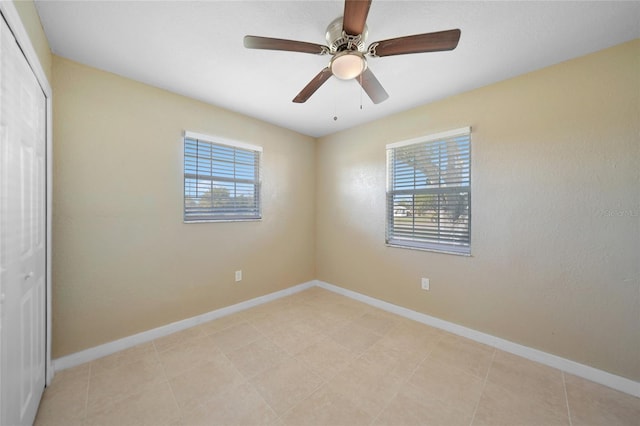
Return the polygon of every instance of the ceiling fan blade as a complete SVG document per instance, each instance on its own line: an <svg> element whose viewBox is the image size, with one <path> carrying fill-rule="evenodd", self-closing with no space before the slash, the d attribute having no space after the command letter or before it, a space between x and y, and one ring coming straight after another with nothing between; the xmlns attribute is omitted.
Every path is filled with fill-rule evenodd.
<svg viewBox="0 0 640 426"><path fill-rule="evenodd" d="M453 50L457 45L460 38L461 31L458 29L414 35L390 39L372 43L369 47L369 53L373 56L381 57L388 56L406 54L430 52Z"/></svg>
<svg viewBox="0 0 640 426"><path fill-rule="evenodd" d="M356 80L360 83L362 87L374 104L378 104L384 101L390 97L377 79L371 70L368 67Z"/></svg>
<svg viewBox="0 0 640 426"><path fill-rule="evenodd" d="M343 29L347 34L354 35L359 35L363 33L371 2L371 0L345 0L345 4L343 18Z"/></svg>
<svg viewBox="0 0 640 426"><path fill-rule="evenodd" d="M327 47L322 45L306 42L282 39L247 35L244 38L244 47L252 49L260 49L275 50L299 52L324 55L329 51Z"/></svg>
<svg viewBox="0 0 640 426"><path fill-rule="evenodd" d="M293 100L294 103L303 103L307 101L317 90L320 86L326 82L332 75L332 73L329 67L326 67L317 74L300 92Z"/></svg>

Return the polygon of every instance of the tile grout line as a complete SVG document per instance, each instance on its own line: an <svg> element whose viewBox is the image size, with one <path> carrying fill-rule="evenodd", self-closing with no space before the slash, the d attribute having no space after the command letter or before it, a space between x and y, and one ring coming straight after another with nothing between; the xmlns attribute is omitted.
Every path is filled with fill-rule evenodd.
<svg viewBox="0 0 640 426"><path fill-rule="evenodd" d="M251 378L237 368L233 362L225 352L219 349L222 356L227 360L229 364L235 371L243 380L242 384L235 387L236 388L240 387L245 384L251 387L253 390L264 402L273 412L280 421L280 417L273 407L269 403L263 396L256 387L251 380ZM207 401L208 401L216 397L210 395ZM223 395L227 392L224 392L220 395ZM256 375L252 377L258 377Z"/></svg>
<svg viewBox="0 0 640 426"><path fill-rule="evenodd" d="M259 328L254 325L251 320L245 320L245 323L252 327L255 330L259 333L261 337L265 339L269 342L273 344L284 352L288 355L292 357L294 356L294 355L284 348L279 345L275 342L272 339L268 334ZM234 351L237 350L241 349L258 340L258 339L255 340L249 343L238 348L234 349ZM284 320L283 323L285 322Z"/></svg>
<svg viewBox="0 0 640 426"><path fill-rule="evenodd" d="M297 407L304 402L310 399L311 397L319 392L328 385L330 381L337 377L337 373L326 379L322 376L317 375L322 379L322 383L317 386L310 394L285 411L283 414L278 416L278 419L284 423L284 418ZM312 374L316 374L310 366L305 361L297 359L297 355L289 353L286 349L281 348L293 358L307 366ZM351 349L336 341L331 338L331 334L325 334L323 338L329 339L348 351L353 352ZM348 324L354 322L356 318L360 318L366 314L362 313L351 318L344 320L344 328ZM354 352L355 357L352 362L355 362L361 358L366 352L368 347L357 353ZM374 419L371 421L375 421L375 417ZM274 341L273 343L277 345ZM381 339L383 336L380 336Z"/></svg>
<svg viewBox="0 0 640 426"><path fill-rule="evenodd" d="M389 400L382 408L373 419L370 425L373 425L385 411L394 399L395 399L402 389L406 387L413 376L420 366L424 363L427 358L431 355L432 349L424 356L408 376L407 378L400 387L393 395Z"/></svg>
<svg viewBox="0 0 640 426"><path fill-rule="evenodd" d="M281 350L287 355L291 358L295 358L296 354L292 353L286 348L280 345L273 340L270 335L260 329L253 324L249 321L247 321L247 324L254 328L261 336L263 338ZM249 343L238 348L233 351L241 349L258 340L257 339Z"/></svg>
<svg viewBox="0 0 640 426"><path fill-rule="evenodd" d="M281 348L293 358L302 363L309 369L310 373L314 374L319 377L322 381L309 395L285 411L282 415L278 415L278 419L284 424L284 418L297 407L301 404L309 399L314 395L319 392L325 387L329 385L327 384L332 380L335 375L328 379L321 375L316 374L311 366L303 360L298 359L296 354L289 353L285 348ZM323 334L323 339L331 339L330 334ZM278 346L276 342L272 342L277 346ZM338 345L343 346L339 344L341 343L336 342Z"/></svg>
<svg viewBox="0 0 640 426"><path fill-rule="evenodd" d="M472 426L474 422L482 397L484 393L490 372L494 362L495 356L497 349L494 348L493 351L490 364L484 379L481 392L475 407L474 410L469 426Z"/></svg>
<svg viewBox="0 0 640 426"><path fill-rule="evenodd" d="M83 415L82 422L83 426L87 421L88 415L88 404L92 372L93 367L93 363L92 361L89 365L89 369L87 381L87 386L85 394L84 414Z"/></svg>
<svg viewBox="0 0 640 426"><path fill-rule="evenodd" d="M164 364L160 358L159 353L154 340L151 342L153 346L155 356L161 366L165 381L168 385L172 395L173 400L177 408L180 415L180 422L182 423L184 415L182 408L178 402L170 380L169 380Z"/></svg>
<svg viewBox="0 0 640 426"><path fill-rule="evenodd" d="M278 419L284 422L284 418L292 411L301 404L309 399L314 395L319 392L325 387L328 386L329 382L333 380L339 373L334 374L334 375L327 379L320 375L316 374L308 363L303 360L297 359L297 355L291 354L285 350L290 356L303 364L308 368L311 373L319 377L322 381L311 393L291 407L284 412L281 416L279 414ZM364 351L355 357L353 361L355 361L361 357L364 353ZM338 342L334 342L343 348L349 350ZM325 338L330 339L330 335L325 335Z"/></svg>
<svg viewBox="0 0 640 426"><path fill-rule="evenodd" d="M278 419L284 424L284 417L285 417L296 408L304 402L310 399L314 395L322 390L329 382L323 379L323 382L316 387L310 394L289 408L284 412L280 415L272 408L273 411L278 415ZM269 406L268 402L267 403Z"/></svg>
<svg viewBox="0 0 640 426"><path fill-rule="evenodd" d="M436 341L433 346L417 364L412 371L408 376L408 378L404 381L403 386L406 387L410 380L416 372L430 356L434 349L443 339L443 335L440 335ZM400 389L394 393L394 394L385 405L378 413L369 425L373 425L379 418L381 414L385 411L392 401L396 398L399 393L401 389Z"/></svg>
<svg viewBox="0 0 640 426"><path fill-rule="evenodd" d="M219 351L222 356L226 359L230 366L239 376L243 378L243 384L246 384L245 383L250 385L257 391L251 382L251 378L241 371L239 370L235 364L224 351L219 348L218 349ZM250 342L250 343L239 348L233 350L232 352L237 350L242 349L254 342Z"/></svg>
<svg viewBox="0 0 640 426"><path fill-rule="evenodd" d="M232 369L242 378L242 382L234 388L234 389L245 384L250 386L276 415L277 417L277 414L273 408L262 396L247 376L240 371L226 353L220 348L216 346L216 348L222 357L226 359ZM213 394L207 394L204 399L196 404L197 407L202 407L209 402L218 396L226 395L230 390L229 388L227 391ZM235 324L215 332L216 333L200 336L204 339L211 339L213 335L217 333L235 326L236 325L244 323L251 325L248 321L243 320L237 324ZM181 414L181 422L184 418L182 407L178 404ZM244 345L237 349L243 348L253 342L250 342L246 345ZM173 388L169 379L168 382L173 392ZM177 400L174 393L174 398L177 404ZM187 372L192 370L192 369L185 371ZM198 367L193 367L194 369Z"/></svg>
<svg viewBox="0 0 640 426"><path fill-rule="evenodd" d="M300 404L308 399L322 388L327 382L323 377L319 376L322 380L322 383L316 388L306 397L288 409L281 414L279 414L271 404L264 397L253 383L252 379L263 373L256 374L251 379L241 372L239 373L244 377L246 382L275 414L278 420L284 424L284 417L296 407ZM245 320L245 322L257 331L261 336L284 352L291 359L280 362L278 365L289 362L294 359L304 364L311 370L305 362L301 360L297 360L296 355L288 351L286 348L282 347L272 340L268 334L254 325L251 320ZM233 363L223 351L223 355L230 361L233 366L237 369ZM316 374L312 371L309 371L313 374Z"/></svg>
<svg viewBox="0 0 640 426"><path fill-rule="evenodd" d="M223 358L228 362L230 366L242 379L242 383L236 386L236 388L246 384L252 387L256 392L272 410L277 415L273 409L253 385L250 381L251 380L237 368L226 352L216 345L216 349ZM250 326L260 332L247 319L242 319L240 322L227 326L210 334L205 334L196 338L207 339L214 342L213 336L216 334L232 328L239 325L245 324ZM202 407L217 396L221 396L229 392L230 390L227 391L213 394L207 394L203 400L197 403L197 407ZM233 350L233 351L241 349L256 341L254 340ZM181 374L184 374L193 370L199 367L192 367ZM178 404L181 413L181 417L184 417L182 407ZM173 388L171 385L171 381L169 378L168 381L173 393ZM177 404L177 399L174 393L174 398Z"/></svg>
<svg viewBox="0 0 640 426"><path fill-rule="evenodd" d="M570 407L568 399L568 396L566 383L565 376L565 372L561 370L562 380L566 406L567 408L567 413L569 422L569 426L572 426L572 419Z"/></svg>

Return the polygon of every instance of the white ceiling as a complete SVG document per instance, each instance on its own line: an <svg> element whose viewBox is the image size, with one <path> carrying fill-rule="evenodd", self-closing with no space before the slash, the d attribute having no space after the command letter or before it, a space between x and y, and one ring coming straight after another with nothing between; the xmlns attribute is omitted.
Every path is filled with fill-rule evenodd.
<svg viewBox="0 0 640 426"><path fill-rule="evenodd" d="M300 53L244 49L243 36L248 34L326 44L324 36L327 25L343 12L343 1L74 1L36 0L36 5L53 52L66 58L250 116L315 137L326 135L439 99L486 85L640 37L640 2L589 1L569 2L458 2L373 0L367 21L369 35L367 43L400 36L459 28L462 34L458 47L452 51L369 59L369 65L390 96L387 101L374 106L355 81L340 81L332 77L305 104L295 104L290 101L328 62L330 57Z"/></svg>

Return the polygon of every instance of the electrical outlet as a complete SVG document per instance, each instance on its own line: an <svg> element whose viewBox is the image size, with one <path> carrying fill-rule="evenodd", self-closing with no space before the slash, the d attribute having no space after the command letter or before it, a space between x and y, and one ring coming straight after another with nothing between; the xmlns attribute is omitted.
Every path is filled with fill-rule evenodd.
<svg viewBox="0 0 640 426"><path fill-rule="evenodd" d="M422 278L421 281L421 288L424 290L430 290L430 280L427 278Z"/></svg>
<svg viewBox="0 0 640 426"><path fill-rule="evenodd" d="M240 270L236 271L235 272L235 281L238 282L242 280L242 271Z"/></svg>

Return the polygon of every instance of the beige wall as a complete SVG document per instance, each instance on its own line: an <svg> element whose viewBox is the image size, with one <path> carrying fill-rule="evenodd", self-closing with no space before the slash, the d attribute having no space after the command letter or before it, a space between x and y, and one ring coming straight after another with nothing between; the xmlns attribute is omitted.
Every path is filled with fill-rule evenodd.
<svg viewBox="0 0 640 426"><path fill-rule="evenodd" d="M37 54L43 69L49 82L52 80L52 53L47 39L41 24L40 19L34 4L33 0L23 0L15 1L13 2L27 32Z"/></svg>
<svg viewBox="0 0 640 426"><path fill-rule="evenodd" d="M53 309L53 359L61 356L308 281L315 277L315 142L312 138L54 56L53 69L54 112ZM263 146L263 220L258 222L186 224L182 223L182 133L185 129ZM234 270L243 270L243 281L234 283Z"/></svg>
<svg viewBox="0 0 640 426"><path fill-rule="evenodd" d="M639 381L640 376L640 40L622 45L319 139L317 153L317 279ZM385 144L460 127L472 125L472 258L386 247L384 243L385 225ZM420 277L431 278L431 291L420 291Z"/></svg>
<svg viewBox="0 0 640 426"><path fill-rule="evenodd" d="M292 132L60 58L53 59L54 115L54 358L317 278L359 292L633 379L640 380L640 190L640 85L639 40L316 140ZM384 242L385 144L467 125L472 125L472 258L385 247ZM264 220L258 223L182 224L181 132L185 129L264 145ZM431 292L420 291L419 278L431 278ZM235 269L244 270L244 280L238 285L232 280Z"/></svg>

